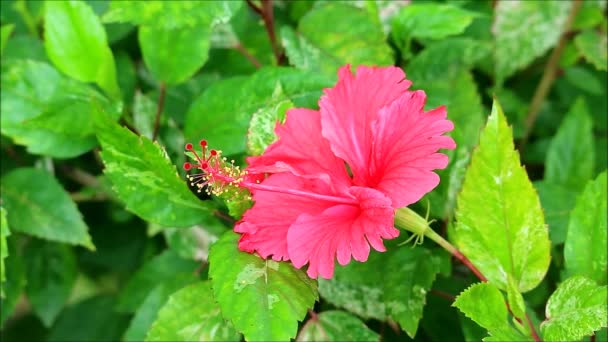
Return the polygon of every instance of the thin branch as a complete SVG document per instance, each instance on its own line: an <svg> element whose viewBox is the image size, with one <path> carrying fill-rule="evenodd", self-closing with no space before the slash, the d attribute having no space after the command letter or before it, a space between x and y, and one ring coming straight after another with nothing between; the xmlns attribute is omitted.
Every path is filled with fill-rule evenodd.
<svg viewBox="0 0 608 342"><path fill-rule="evenodd" d="M236 223L236 220L229 216L218 210L213 211L213 215L225 221L230 224L232 224Z"/></svg>
<svg viewBox="0 0 608 342"><path fill-rule="evenodd" d="M77 168L74 168L64 164L60 166L61 171L68 177L74 181L84 186L99 188L100 184L97 178L93 175L87 172Z"/></svg>
<svg viewBox="0 0 608 342"><path fill-rule="evenodd" d="M455 301L455 296L454 296L450 294L439 290L433 289L432 290L431 288L430 293L442 298L443 298L451 302Z"/></svg>
<svg viewBox="0 0 608 342"><path fill-rule="evenodd" d="M163 110L164 102L166 91L166 86L164 82L160 82L159 96L157 106L156 116L155 117L153 133L152 138L153 141L156 140L158 134L160 123L160 118Z"/></svg>
<svg viewBox="0 0 608 342"><path fill-rule="evenodd" d="M83 202L103 202L109 199L110 197L105 193L101 193L101 192L93 194L89 194L81 192L76 192L78 193L70 193L70 196L73 201L82 203Z"/></svg>
<svg viewBox="0 0 608 342"><path fill-rule="evenodd" d="M263 13L261 8L254 4L252 0L246 0L248 6L261 16L263 16Z"/></svg>
<svg viewBox="0 0 608 342"><path fill-rule="evenodd" d="M262 65L252 54L247 51L245 47L239 42L234 48L247 58L256 68L260 68Z"/></svg>
<svg viewBox="0 0 608 342"><path fill-rule="evenodd" d="M596 340L596 335L595 333L591 336L590 337L589 342L595 342Z"/></svg>
<svg viewBox="0 0 608 342"><path fill-rule="evenodd" d="M575 0L558 43L552 52L546 65L540 82L536 89L528 111L525 123L525 132L519 147L521 151L525 146L544 101L556 78L560 57L570 36L569 31L573 21L583 2L583 0Z"/></svg>

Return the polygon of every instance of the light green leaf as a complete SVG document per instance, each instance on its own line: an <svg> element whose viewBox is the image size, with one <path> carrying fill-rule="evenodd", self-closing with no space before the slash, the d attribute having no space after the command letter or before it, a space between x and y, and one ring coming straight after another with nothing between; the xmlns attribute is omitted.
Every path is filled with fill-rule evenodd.
<svg viewBox="0 0 608 342"><path fill-rule="evenodd" d="M105 165L104 172L112 182L115 190L121 200L126 203L127 209L148 221L162 225L177 227L185 227L200 223L204 220L204 215L210 211L212 206L210 202L202 202L189 190L185 180L180 179L174 166L168 158L162 147L146 138L137 136L125 128L101 118L98 122L98 129L97 136L103 149L101 155Z"/></svg>
<svg viewBox="0 0 608 342"><path fill-rule="evenodd" d="M330 86L332 82L326 77L316 73L309 73L291 68L262 68L250 77L235 77L216 82L202 93L194 102L186 114L184 131L187 141L197 142L201 139L206 139L211 147L222 151L225 156L245 152L246 148L246 134L252 114L272 102L272 98L276 85L280 83L287 98L298 107L315 107L321 94L322 88ZM230 97L230 101L225 100Z"/></svg>
<svg viewBox="0 0 608 342"><path fill-rule="evenodd" d="M259 340L288 340L296 335L298 328L298 321L302 320L318 298L316 281L309 279L303 271L295 269L291 264L269 260L263 260L259 256L239 251L237 246L239 235L232 232L227 232L212 246L209 258L210 267L209 272L215 298L219 303L223 316L232 321L236 329L244 335L246 340L254 341Z"/></svg>
<svg viewBox="0 0 608 342"><path fill-rule="evenodd" d="M600 328L608 326L608 305L607 286L598 286L594 281L582 276L575 276L566 280L558 286L557 290L552 294L547 303L546 310L546 320L540 325L544 340L549 341L567 341L580 340L582 337L591 335Z"/></svg>
<svg viewBox="0 0 608 342"><path fill-rule="evenodd" d="M135 94L133 101L133 126L139 134L151 140L153 136L155 116L157 108L157 104L147 96L138 91Z"/></svg>
<svg viewBox="0 0 608 342"><path fill-rule="evenodd" d="M169 297L177 291L188 285L197 281L197 277L192 273L183 273L175 276L160 283L148 294L143 302L137 310L124 336L123 340L128 341L143 341L147 333L157 318L158 311L166 304ZM184 318L181 312L178 316L180 320ZM175 339L165 339L167 340L178 341Z"/></svg>
<svg viewBox="0 0 608 342"><path fill-rule="evenodd" d="M72 250L69 246L61 244L47 242L40 240L30 240L24 252L25 258L27 281L26 293L29 301L33 307L33 311L38 315L46 327L50 327L66 303L77 278L77 269L76 258Z"/></svg>
<svg viewBox="0 0 608 342"><path fill-rule="evenodd" d="M449 36L461 34L467 28L478 14L449 4L421 3L414 3L403 7L400 11L394 18L392 22L392 36L400 48L404 49L404 54L408 54L410 42L412 38L423 38L437 40L443 39Z"/></svg>
<svg viewBox="0 0 608 342"><path fill-rule="evenodd" d="M127 22L138 25L148 25L170 29L185 27L192 27L200 25L208 25L214 22L225 22L242 6L241 2L227 0L221 1L201 1L195 0L175 1L153 0L149 1L129 0L122 0L110 2L110 9L103 15L103 22Z"/></svg>
<svg viewBox="0 0 608 342"><path fill-rule="evenodd" d="M45 30L45 47L49 58L57 68L69 76L83 82L95 82L114 99L120 99L120 90L116 78L116 70L113 56L107 42L106 33L102 24L89 5L82 1L69 0L71 1L53 1L45 2L44 26Z"/></svg>
<svg viewBox="0 0 608 342"><path fill-rule="evenodd" d="M6 217L6 210L0 206L0 297L4 299L4 283L6 279L5 266L4 262L5 258L9 256L8 246L6 242L7 238L10 234L8 223Z"/></svg>
<svg viewBox="0 0 608 342"><path fill-rule="evenodd" d="M578 191L573 190L561 185L555 184L548 181L534 181L534 186L538 192L541 203L549 230L550 239L553 245L561 244L565 242L568 228L568 222L571 212L574 207Z"/></svg>
<svg viewBox="0 0 608 342"><path fill-rule="evenodd" d="M517 285L512 277L509 276L507 284L507 297L513 316L523 321L525 319L525 315L526 309L523 297L517 288Z"/></svg>
<svg viewBox="0 0 608 342"><path fill-rule="evenodd" d="M146 341L237 341L241 338L229 322L225 321L215 300L214 300L210 282L204 281L186 287L173 294L159 312L157 320L153 324L146 337Z"/></svg>
<svg viewBox="0 0 608 342"><path fill-rule="evenodd" d="M468 317L487 330L490 336L483 339L485 341L532 341L531 337L522 335L515 327L510 325L507 307L503 296L498 288L490 283L478 283L473 285L464 291L457 297L452 306L456 307Z"/></svg>
<svg viewBox="0 0 608 342"><path fill-rule="evenodd" d="M379 341L380 337L377 333L371 330L358 318L344 311L325 311L315 316L310 318L302 328L295 341L349 341Z"/></svg>
<svg viewBox="0 0 608 342"><path fill-rule="evenodd" d="M199 264L191 260L187 260L180 257L173 251L168 250L150 260L135 273L122 290L118 299L117 307L120 311L129 312L133 312L142 305L149 293L160 283L173 278L181 274L193 274Z"/></svg>
<svg viewBox="0 0 608 342"><path fill-rule="evenodd" d="M577 35L574 40L575 45L581 54L587 61L595 66L599 70L608 70L608 39L605 33L601 33L593 30L586 30Z"/></svg>
<svg viewBox="0 0 608 342"><path fill-rule="evenodd" d="M344 267L338 267L334 276L331 280L320 280L319 289L323 298L335 306L343 308L366 319L373 318L383 321L387 318L397 321L412 339L416 334L426 300L426 294L435 280L436 275L439 271L441 262L440 258L424 248L402 248L393 249L383 253L371 253L366 263L352 263Z"/></svg>
<svg viewBox="0 0 608 342"><path fill-rule="evenodd" d="M541 56L557 43L562 32L572 4L570 1L551 1L532 0L528 1L498 1L495 12L495 19L492 32L495 36L495 75L499 86L508 77L525 67L536 58Z"/></svg>
<svg viewBox="0 0 608 342"><path fill-rule="evenodd" d="M601 285L607 285L608 258L607 213L607 171L603 171L595 180L589 182L582 193L576 201L576 205L571 213L568 228L567 237L564 249L565 270L568 275L580 275L588 277Z"/></svg>
<svg viewBox="0 0 608 342"><path fill-rule="evenodd" d="M52 241L60 242L83 246L94 251L94 248L85 223L75 204L61 185L51 174L37 169L29 168L20 168L12 171L2 177L2 194L3 204L6 208L8 220L11 224L12 231L21 232Z"/></svg>
<svg viewBox="0 0 608 342"><path fill-rule="evenodd" d="M588 180L592 178L594 171L595 153L593 139L593 124L586 105L583 99L580 98L575 101L570 110L559 127L558 131L551 142L547 153L544 179L549 182L563 186L573 190L578 191L584 187Z"/></svg>
<svg viewBox="0 0 608 342"><path fill-rule="evenodd" d="M316 6L299 21L297 33L286 27L281 30L281 37L291 64L300 69L322 72L335 78L338 67L348 63L355 65L377 65L381 66L392 65L394 61L392 51L387 43L382 29L367 11L350 5L332 2Z"/></svg>
<svg viewBox="0 0 608 342"><path fill-rule="evenodd" d="M539 199L524 169L521 165L518 152L514 149L512 134L499 104L495 99L492 111L486 126L481 134L479 146L473 153L471 164L467 170L462 190L457 199L456 225L451 237L457 246L488 279L492 283L502 289L506 289L508 275L513 277L519 291L526 292L537 286L543 278L548 269L550 260L550 243Z"/></svg>
<svg viewBox="0 0 608 342"><path fill-rule="evenodd" d="M115 119L120 113L119 105L112 103L88 85L64 77L48 64L29 60L18 60L9 62L2 74L1 128L3 134L11 137L16 143L27 146L29 153L47 155L59 158L69 158L77 156L91 149L95 144L93 114L100 112L106 112Z"/></svg>
<svg viewBox="0 0 608 342"><path fill-rule="evenodd" d="M181 258L203 261L207 260L211 244L217 240L220 233L225 231L227 229L220 223L218 221L215 227L211 227L207 224L203 225L197 225L186 228L163 228L163 234L170 248L176 252Z"/></svg>
<svg viewBox="0 0 608 342"><path fill-rule="evenodd" d="M478 140L479 133L483 125L484 115L484 109L481 103L481 99L471 73L462 69L452 69L446 64L443 76L421 79L419 83L414 83L413 88L422 89L427 93L428 101L426 106L427 110L443 105L447 107L448 117L454 124L455 128L450 134L457 143L457 149L442 151L449 156L449 163L445 170L437 170L442 182L427 196L431 205L431 212L434 217L445 218L452 216L456 202L456 197L461 188L466 168L469 163L472 150Z"/></svg>
<svg viewBox="0 0 608 342"><path fill-rule="evenodd" d="M268 145L272 144L277 138L274 131L277 124L284 122L287 110L295 106L284 94L280 83L278 83L272 96L271 102L268 106L261 108L254 113L250 121L247 137L247 151L249 155L261 155Z"/></svg>
<svg viewBox="0 0 608 342"><path fill-rule="evenodd" d="M0 29L0 55L2 55L2 53L14 28L14 24L9 24L5 25L2 25Z"/></svg>

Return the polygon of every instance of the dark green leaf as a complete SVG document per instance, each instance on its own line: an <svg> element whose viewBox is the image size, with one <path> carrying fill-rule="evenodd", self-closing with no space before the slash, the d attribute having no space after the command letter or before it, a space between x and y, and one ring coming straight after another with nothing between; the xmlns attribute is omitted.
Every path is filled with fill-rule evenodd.
<svg viewBox="0 0 608 342"><path fill-rule="evenodd" d="M118 341L121 335L128 323L128 316L119 314L114 310L115 304L115 298L108 296L98 296L78 303L66 308L58 318L55 324L48 334L47 340L60 342L71 341Z"/></svg>
<svg viewBox="0 0 608 342"><path fill-rule="evenodd" d="M567 187L568 188L577 191L582 188L592 178L594 171L594 150L592 124L587 107L583 99L579 98L573 105L560 126L549 147L547 155L544 179L549 182Z"/></svg>
<svg viewBox="0 0 608 342"><path fill-rule="evenodd" d="M180 179L175 169L162 147L144 137L139 137L128 130L116 124L99 119L97 136L103 148L101 155L106 167L104 172L112 182L115 190L121 200L126 203L127 208L139 216L151 222L167 226L182 227L190 226L204 221L204 216L211 208L210 202L203 202L197 199L188 188L184 180Z"/></svg>
<svg viewBox="0 0 608 342"><path fill-rule="evenodd" d="M582 193L576 201L576 205L572 211L568 227L567 237L564 250L565 270L568 275L580 275L585 276L595 281L600 285L607 285L608 258L607 227L608 216L607 200L607 171L605 171L594 180L589 182Z"/></svg>
<svg viewBox="0 0 608 342"><path fill-rule="evenodd" d="M117 308L122 311L129 312L133 312L140 307L150 292L160 283L173 278L181 274L193 274L198 266L196 262L179 257L175 252L169 250L152 259L137 271L124 287L118 299Z"/></svg>
<svg viewBox="0 0 608 342"><path fill-rule="evenodd" d="M388 318L397 321L412 339L416 334L426 300L426 295L439 271L441 261L439 257L422 248L409 248L404 247L394 249L384 253L372 253L366 263L353 263L345 267L337 267L335 276L330 280L320 280L320 292L323 298L336 306L341 307L366 319L373 318L381 320Z"/></svg>
<svg viewBox="0 0 608 342"><path fill-rule="evenodd" d="M186 287L171 295L168 301L158 312L158 318L153 324L146 337L146 341L237 341L241 338L229 322L225 321L218 305L214 300L211 285L207 280Z"/></svg>
<svg viewBox="0 0 608 342"><path fill-rule="evenodd" d="M45 326L50 327L66 303L77 277L77 268L75 256L70 248L66 245L47 242L40 240L31 240L28 244L24 252L27 258L25 258L27 278L27 282L26 293L35 313L40 317Z"/></svg>
<svg viewBox="0 0 608 342"><path fill-rule="evenodd" d="M575 276L564 281L551 296L547 302L546 311L546 320L540 325L544 340L549 341L570 341L579 340L584 336L589 336L602 327L608 326L608 289L606 285L602 286L598 286L594 281L582 276Z"/></svg>
<svg viewBox="0 0 608 342"><path fill-rule="evenodd" d="M560 244L565 242L568 228L568 222L571 211L574 207L577 195L577 191L572 190L566 187L542 180L544 181L537 181L533 183L538 193L549 230L549 234L552 244Z"/></svg>
<svg viewBox="0 0 608 342"><path fill-rule="evenodd" d="M47 172L31 168L19 168L2 177L2 194L3 204L6 208L12 231L23 232L40 238L82 246L93 250L94 248L86 226L75 204L55 178Z"/></svg>
<svg viewBox="0 0 608 342"><path fill-rule="evenodd" d="M143 341L146 337L148 331L157 318L158 311L164 306L171 295L185 286L195 282L198 278L193 274L184 273L175 276L160 283L150 292L137 310L123 338L126 341ZM175 316L180 320L184 318L183 311ZM195 300L197 306L200 306L199 299ZM177 341L176 339L166 339L168 340Z"/></svg>
<svg viewBox="0 0 608 342"><path fill-rule="evenodd" d="M223 151L223 155L231 155L244 152L246 148L246 141L245 137L252 114L272 102L272 95L277 85L280 84L286 96L298 107L315 107L321 93L322 88L330 85L330 80L321 75L288 68L263 68L248 78L240 77L230 78L217 82L204 91L192 104L186 116L184 132L187 140L195 142L205 138L213 148ZM225 100L230 97L230 101Z"/></svg>
<svg viewBox="0 0 608 342"><path fill-rule="evenodd" d="M303 271L295 269L291 264L269 260L263 260L259 256L239 251L237 246L239 235L232 232L227 232L212 246L209 259L210 265L209 274L212 281L213 291L215 298L219 303L223 316L232 321L236 329L244 334L246 340L287 340L296 336L299 321L303 319L307 312L318 298L316 282L306 276Z"/></svg>
<svg viewBox="0 0 608 342"><path fill-rule="evenodd" d="M532 0L528 1L502 1L497 4L494 23L492 31L495 35L495 73L498 84L502 84L505 79L526 66L536 58L542 55L556 44L562 32L572 4L568 1L551 1Z"/></svg>
<svg viewBox="0 0 608 342"><path fill-rule="evenodd" d="M492 112L484 129L481 134L479 146L473 153L471 164L467 170L462 190L458 197L456 217L457 223L451 237L457 246L488 279L492 283L502 289L506 289L507 277L512 276L520 292L526 292L537 286L543 278L548 269L550 260L550 243L539 199L524 169L520 164L519 155L513 145L512 131L508 126L500 105L495 100Z"/></svg>
<svg viewBox="0 0 608 342"><path fill-rule="evenodd" d="M21 256L17 249L18 244L14 236L7 241L8 253L10 256L5 261L5 265L6 281L3 286L4 297L0 297L0 306L2 313L0 316L0 327L2 327L5 321L10 318L14 310L26 284L25 270Z"/></svg>
<svg viewBox="0 0 608 342"><path fill-rule="evenodd" d="M207 260L211 244L217 240L220 233L226 230L226 228L218 222L215 227L211 228L208 224L201 226L198 225L186 228L164 228L163 233L169 247L175 251L181 258L203 261Z"/></svg>
<svg viewBox="0 0 608 342"><path fill-rule="evenodd" d="M99 19L92 10L85 2L72 0L70 1L52 1L45 4L45 47L50 60L64 73L80 81L96 83L113 98L120 98L120 90L116 78L116 69L112 52L107 43L106 33Z"/></svg>
<svg viewBox="0 0 608 342"><path fill-rule="evenodd" d="M5 266L4 260L9 255L7 242L7 238L10 234L8 223L6 219L6 210L0 206L0 298L4 298L4 283L6 279Z"/></svg>
<svg viewBox="0 0 608 342"><path fill-rule="evenodd" d="M360 320L356 317L346 312L340 311L325 311L315 316L310 318L308 322L303 326L296 340L297 341L379 341L380 337L378 334L371 330Z"/></svg>

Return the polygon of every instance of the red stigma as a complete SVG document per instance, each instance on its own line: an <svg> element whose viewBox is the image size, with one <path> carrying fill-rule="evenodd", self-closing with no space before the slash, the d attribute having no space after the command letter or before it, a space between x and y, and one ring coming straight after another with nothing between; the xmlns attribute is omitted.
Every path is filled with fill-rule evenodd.
<svg viewBox="0 0 608 342"><path fill-rule="evenodd" d="M216 156L217 155L217 151L212 149L211 151L210 149L210 155L212 156Z"/></svg>
<svg viewBox="0 0 608 342"><path fill-rule="evenodd" d="M207 145L207 141L205 140L201 140L199 143L201 147L206 147Z"/></svg>
<svg viewBox="0 0 608 342"><path fill-rule="evenodd" d="M187 150L191 150L193 149L193 145L191 143L187 143L185 146L186 151Z"/></svg>
<svg viewBox="0 0 608 342"><path fill-rule="evenodd" d="M200 166L200 168L204 170L205 169L207 169L209 165L206 163L202 163Z"/></svg>
<svg viewBox="0 0 608 342"><path fill-rule="evenodd" d="M185 162L183 165L183 169L187 171L191 169L192 168L192 164L188 162Z"/></svg>

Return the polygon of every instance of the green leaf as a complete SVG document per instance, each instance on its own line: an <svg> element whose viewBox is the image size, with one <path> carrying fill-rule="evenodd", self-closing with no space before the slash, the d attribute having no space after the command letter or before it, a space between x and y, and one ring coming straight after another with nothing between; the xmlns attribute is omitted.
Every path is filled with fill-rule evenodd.
<svg viewBox="0 0 608 342"><path fill-rule="evenodd" d="M122 333L127 326L128 322L128 316L119 314L114 310L115 304L115 298L105 295L91 298L68 307L61 314L47 336L48 341L118 341Z"/></svg>
<svg viewBox="0 0 608 342"><path fill-rule="evenodd" d="M492 50L491 43L464 37L456 37L447 39L432 43L412 58L407 65L407 77L412 80L415 87L419 81L431 81L440 79L448 72L461 71L459 69L470 68L480 61L488 57Z"/></svg>
<svg viewBox="0 0 608 342"><path fill-rule="evenodd" d="M461 252L487 277L490 282L502 289L506 289L507 277L512 276L520 292L526 292L537 286L543 278L548 269L550 260L550 243L539 199L524 169L520 163L518 152L514 149L512 134L499 104L495 99L492 111L486 126L481 134L479 146L473 153L471 164L467 170L462 190L457 199L456 225L451 237Z"/></svg>
<svg viewBox="0 0 608 342"><path fill-rule="evenodd" d="M608 70L608 39L605 33L601 33L593 30L586 30L577 35L574 40L575 45L583 57L592 64L599 70Z"/></svg>
<svg viewBox="0 0 608 342"><path fill-rule="evenodd" d="M210 231L208 225L204 227L197 225L186 228L164 228L163 233L169 247L173 250L181 257L187 259L203 261L207 260L211 244L218 240L218 235L214 229ZM220 224L217 230L222 232L226 230L225 227Z"/></svg>
<svg viewBox="0 0 608 342"><path fill-rule="evenodd" d="M315 7L299 20L297 33L285 26L281 31L281 37L291 64L298 68L327 74L335 77L338 68L347 63L358 65L364 64L384 66L393 64L394 60L391 48L387 43L382 29L367 11L347 4L333 3L326 3Z"/></svg>
<svg viewBox="0 0 608 342"><path fill-rule="evenodd" d="M298 321L302 320L318 298L316 282L308 277L303 271L295 269L291 264L269 260L263 260L259 256L239 251L237 246L239 235L232 232L227 232L212 246L209 258L209 275L212 281L213 293L220 306L223 316L232 321L236 329L244 335L246 340L287 340L296 336L298 328Z"/></svg>
<svg viewBox="0 0 608 342"><path fill-rule="evenodd" d="M571 213L568 228L567 237L564 249L565 270L568 275L580 275L588 277L601 285L607 285L608 258L607 213L607 171L603 171L595 180L589 182L582 193L576 201L576 205Z"/></svg>
<svg viewBox="0 0 608 342"><path fill-rule="evenodd" d="M44 28L45 46L49 58L57 68L69 76L84 82L95 82L114 99L120 98L120 90L116 78L116 70L113 55L108 45L105 31L99 19L85 2L72 0L70 1L55 1L45 2Z"/></svg>
<svg viewBox="0 0 608 342"><path fill-rule="evenodd" d="M592 178L594 171L594 162L593 125L586 105L583 99L580 98L575 101L570 110L559 127L558 131L551 142L547 153L544 179L549 182L567 187L577 191L585 186L588 180Z"/></svg>
<svg viewBox="0 0 608 342"><path fill-rule="evenodd" d="M380 320L388 318L397 321L412 339L416 334L426 300L426 295L440 269L441 259L423 247L414 249L402 247L393 249L383 253L372 253L365 263L352 263L344 267L338 267L334 276L331 280L320 280L319 289L323 298L335 306L343 308L366 319L373 318Z"/></svg>
<svg viewBox="0 0 608 342"><path fill-rule="evenodd" d="M236 341L241 338L229 322L225 321L220 312L220 308L213 298L213 293L210 282L204 281L186 287L173 294L159 312L157 320L153 324L146 337L146 341Z"/></svg>
<svg viewBox="0 0 608 342"><path fill-rule="evenodd" d="M116 124L100 119L98 123L98 129L97 136L103 149L101 155L106 167L104 172L112 182L115 190L121 200L125 202L127 209L148 221L162 225L177 227L186 227L202 222L212 206L209 201L203 202L193 195L186 184L185 180L180 179L174 166L168 158L161 146L144 137L139 137L128 130Z"/></svg>
<svg viewBox="0 0 608 342"><path fill-rule="evenodd" d="M103 22L127 22L138 25L148 25L167 28L167 29L210 24L213 22L225 22L243 5L239 2L233 1L186 1L171 1L155 0L149 1L127 0L113 1L110 4L110 9L103 15Z"/></svg>
<svg viewBox="0 0 608 342"><path fill-rule="evenodd" d="M30 240L24 252L25 258L27 281L26 293L35 313L39 316L46 327L50 327L66 303L77 278L77 269L76 258L73 252L69 246L61 244L47 242L40 240Z"/></svg>
<svg viewBox="0 0 608 342"><path fill-rule="evenodd" d="M0 206L0 299L5 297L3 284L6 280L5 265L4 261L9 255L8 247L7 242L7 238L10 234L8 223L6 217L6 210Z"/></svg>
<svg viewBox="0 0 608 342"><path fill-rule="evenodd" d="M561 34L572 5L570 1L550 1L532 0L530 1L500 1L496 7L495 19L492 31L495 36L495 75L499 86L508 77L525 67L536 58L541 56L557 43Z"/></svg>
<svg viewBox="0 0 608 342"><path fill-rule="evenodd" d="M517 288L517 284L515 283L513 278L509 276L507 284L507 299L510 306L511 312L513 316L523 321L525 319L525 315L526 309L523 297Z"/></svg>
<svg viewBox="0 0 608 342"><path fill-rule="evenodd" d="M180 257L173 251L168 250L152 259L138 270L123 288L118 299L117 309L126 312L133 312L142 305L148 295L159 283L173 278L181 274L193 274L199 264L191 260L187 260Z"/></svg>
<svg viewBox="0 0 608 342"><path fill-rule="evenodd" d="M5 264L6 281L3 285L4 297L0 297L0 305L2 312L0 316L0 328L8 318L10 318L14 310L26 284L25 270L24 268L23 261L18 249L18 241L15 236L7 241L8 253L11 257L7 258Z"/></svg>
<svg viewBox="0 0 608 342"><path fill-rule="evenodd" d="M1 109L3 114L1 118L2 134L9 136L19 144L27 146L29 153L47 155L59 158L69 158L77 156L91 149L95 144L93 114L100 112L107 112L115 119L120 113L120 109L88 85L69 79L59 74L56 70L46 63L26 60L8 62L2 74L2 94Z"/></svg>
<svg viewBox="0 0 608 342"><path fill-rule="evenodd" d="M15 34L8 41L2 54L2 62L17 59L28 59L47 62L48 61L44 47L42 42L38 39L29 35Z"/></svg>
<svg viewBox="0 0 608 342"><path fill-rule="evenodd" d="M0 29L0 55L3 55L2 54L10 36L14 28L14 24L8 24L6 25L2 25Z"/></svg>
<svg viewBox="0 0 608 342"><path fill-rule="evenodd" d="M150 328L157 318L158 311L165 305L172 294L186 286L197 281L197 277L192 273L183 273L171 278L159 284L148 294L143 302L136 312L123 338L126 341L143 341ZM178 316L180 320L184 318L181 312ZM167 340L178 341L175 339L165 339ZM198 301L197 299L196 304L200 305Z"/></svg>
<svg viewBox="0 0 608 342"><path fill-rule="evenodd" d="M534 186L538 192L541 203L549 230L550 241L555 245L564 243L566 240L566 236L568 229L568 222L571 212L574 207L578 192L561 185L558 185L545 180L533 182Z"/></svg>
<svg viewBox="0 0 608 342"><path fill-rule="evenodd" d="M274 142L277 138L274 130L278 122L282 123L285 119L287 110L295 106L285 95L280 83L278 83L273 94L271 99L272 103L265 107L261 108L252 115L247 136L247 151L249 155L261 155L268 146Z"/></svg>
<svg viewBox="0 0 608 342"><path fill-rule="evenodd" d="M490 283L478 283L473 285L464 291L457 297L452 306L456 307L468 317L487 330L490 336L483 339L485 341L533 341L529 336L525 336L509 324L509 316L506 304L503 296L498 288Z"/></svg>
<svg viewBox="0 0 608 342"><path fill-rule="evenodd" d="M80 213L68 194L53 176L47 172L31 168L18 168L2 177L2 199L7 211L8 220L11 224L12 231L26 233L43 239L83 246L89 249L95 250L88 232L88 229Z"/></svg>
<svg viewBox="0 0 608 342"><path fill-rule="evenodd" d="M582 276L575 276L564 281L551 296L548 301L545 312L546 314L546 320L540 325L544 340L549 341L565 341L580 340L582 337L591 335L600 328L608 326L608 305L607 286L598 286L594 281Z"/></svg>
<svg viewBox="0 0 608 342"><path fill-rule="evenodd" d="M589 0L585 0L577 13L572 24L571 30L579 30L583 29L592 28L596 26L601 23L604 18L604 10L606 7L606 3L602 1Z"/></svg>
<svg viewBox="0 0 608 342"><path fill-rule="evenodd" d="M461 34L471 24L477 13L466 10L459 7L448 4L420 3L415 3L403 7L392 21L392 36L400 48L405 49L404 54L408 54L410 42L412 38L418 38L438 40L454 35Z"/></svg>
<svg viewBox="0 0 608 342"><path fill-rule="evenodd" d="M147 96L138 91L135 94L133 101L133 125L139 134L149 139L153 139L154 124L157 107L157 104Z"/></svg>
<svg viewBox="0 0 608 342"><path fill-rule="evenodd" d="M310 73L290 68L262 68L250 77L235 77L216 82L204 91L194 102L186 114L184 132L187 141L198 141L205 138L211 147L223 151L224 156L245 152L246 148L246 135L251 116L258 110L272 103L272 96L278 82L280 83L287 98L298 107L315 107L321 94L321 88L331 86L331 81L326 77L316 73ZM225 100L230 97L230 101Z"/></svg>
<svg viewBox="0 0 608 342"><path fill-rule="evenodd" d="M346 312L340 311L325 311L309 319L298 334L296 341L379 341L380 337L377 333L371 330L358 318Z"/></svg>
<svg viewBox="0 0 608 342"><path fill-rule="evenodd" d="M442 182L427 196L431 205L431 212L434 217L445 218L452 216L456 202L456 197L461 188L466 168L470 160L471 153L478 140L479 133L483 125L484 111L476 85L470 72L462 69L452 69L446 64L442 76L428 79L421 79L419 83L414 83L414 88L424 90L428 96L427 109L435 108L444 104L448 110L448 117L454 124L455 128L450 134L456 142L458 147L454 150L443 151L449 156L449 165L443 170L437 170Z"/></svg>

